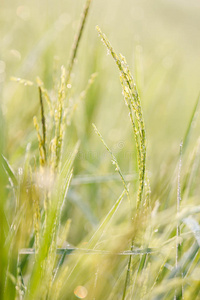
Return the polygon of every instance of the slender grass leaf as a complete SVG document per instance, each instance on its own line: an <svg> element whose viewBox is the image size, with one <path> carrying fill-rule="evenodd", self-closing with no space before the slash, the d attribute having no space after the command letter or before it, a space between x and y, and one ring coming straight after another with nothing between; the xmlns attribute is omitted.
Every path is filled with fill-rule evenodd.
<svg viewBox="0 0 200 300"><path fill-rule="evenodd" d="M7 159L2 155L2 159L3 167L7 175L12 186L13 187L17 187L18 185L18 181L11 166L10 165Z"/></svg>
<svg viewBox="0 0 200 300"><path fill-rule="evenodd" d="M106 216L103 221L93 235L89 241L87 246L90 248L95 248L95 247L100 239L106 231L113 217L117 211L121 203L126 192L125 190L124 190L116 202L112 207L109 212Z"/></svg>
<svg viewBox="0 0 200 300"><path fill-rule="evenodd" d="M198 110L200 102L200 93L196 101L190 118L187 129L186 130L185 135L183 141L183 153L187 147L189 140L192 128L192 125L194 121L196 113Z"/></svg>

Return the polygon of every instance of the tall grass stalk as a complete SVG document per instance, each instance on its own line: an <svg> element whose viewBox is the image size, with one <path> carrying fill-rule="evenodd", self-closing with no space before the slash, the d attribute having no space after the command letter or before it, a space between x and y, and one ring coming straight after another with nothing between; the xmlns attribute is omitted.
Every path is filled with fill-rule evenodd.
<svg viewBox="0 0 200 300"><path fill-rule="evenodd" d="M75 60L80 42L83 32L88 14L89 10L92 0L87 0L83 11L82 14L80 22L77 33L75 36L74 41L72 47L70 58L68 63L67 70L66 82L68 85L70 78L71 74Z"/></svg>
<svg viewBox="0 0 200 300"><path fill-rule="evenodd" d="M135 82L134 81L128 65L125 58L121 54L118 56L105 34L102 33L101 29L97 26L96 28L101 38L107 49L112 56L119 70L120 74L120 80L124 97L125 103L127 105L132 126L134 134L137 152L137 156L139 173L139 184L136 203L136 214L134 222L136 226L143 204L145 203L145 199L143 199L143 194L145 182L146 162L146 137L144 121L140 99ZM131 263L132 257L130 256L129 258L124 288L122 299L124 300L126 298L127 290L129 285L131 268ZM133 246L133 238L131 244L131 250Z"/></svg>
<svg viewBox="0 0 200 300"><path fill-rule="evenodd" d="M39 154L40 172L39 176L44 186L42 192L38 186L35 177L37 172L35 166L33 172L31 167L24 169L25 175L24 179L28 178L30 185L30 197L33 207L34 240L35 252L34 251L35 259L34 266L27 284L27 289L24 289L21 279L21 271L20 267L22 264L21 257L18 261L19 271L17 276L18 280L18 297L28 299L49 298L54 278L53 273L57 259L56 255L57 251L58 235L60 235L60 227L61 215L63 204L67 194L72 175L72 165L78 149L78 143L70 157L66 159L64 165L61 167L64 134L68 116L65 110L68 108L67 97L68 84L85 24L88 14L91 1L87 0L82 15L79 28L73 44L67 72L63 65L61 72L60 82L57 96L57 100L54 104L48 92L44 87L43 83L38 77L37 82L39 93L39 99L41 114L41 127L36 116L34 118L34 125L37 133ZM4 158L4 164L9 172L9 177L13 178L11 169ZM52 124L47 124L45 114L51 117ZM45 105L42 99L45 99L49 110L47 114L45 112ZM41 199L43 203L43 208L41 208ZM50 147L46 148L48 143L50 143ZM17 183L13 181L13 186Z"/></svg>
<svg viewBox="0 0 200 300"><path fill-rule="evenodd" d="M139 183L138 194L136 204L137 211L141 207L143 200L143 193L145 180L146 162L146 137L144 121L141 104L140 98L138 92L128 65L125 59L121 54L118 56L109 41L105 34L102 33L101 29L97 26L96 28L103 42L112 56L115 61L120 72L120 79L123 93L124 97L125 103L128 107L129 113L130 118L133 129L136 145L138 157L139 177Z"/></svg>

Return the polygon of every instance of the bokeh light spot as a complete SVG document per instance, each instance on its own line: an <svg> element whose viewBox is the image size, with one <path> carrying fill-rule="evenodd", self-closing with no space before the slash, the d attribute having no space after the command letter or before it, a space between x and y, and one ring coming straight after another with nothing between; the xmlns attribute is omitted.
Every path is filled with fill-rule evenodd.
<svg viewBox="0 0 200 300"><path fill-rule="evenodd" d="M78 286L74 289L74 293L76 297L80 299L84 299L87 295L88 293L87 289L83 286Z"/></svg>

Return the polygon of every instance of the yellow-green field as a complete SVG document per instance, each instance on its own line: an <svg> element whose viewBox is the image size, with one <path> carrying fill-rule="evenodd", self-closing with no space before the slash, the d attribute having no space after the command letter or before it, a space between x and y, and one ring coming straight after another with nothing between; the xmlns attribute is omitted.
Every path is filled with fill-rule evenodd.
<svg viewBox="0 0 200 300"><path fill-rule="evenodd" d="M196 0L139 0L73 0L48 1L2 0L0 12L0 34L1 38L0 57L0 150L2 154L0 160L0 227L0 299L46 299L86 299L91 300L134 299L200 299L200 238L199 171L200 154L199 119L200 67L200 2Z"/></svg>

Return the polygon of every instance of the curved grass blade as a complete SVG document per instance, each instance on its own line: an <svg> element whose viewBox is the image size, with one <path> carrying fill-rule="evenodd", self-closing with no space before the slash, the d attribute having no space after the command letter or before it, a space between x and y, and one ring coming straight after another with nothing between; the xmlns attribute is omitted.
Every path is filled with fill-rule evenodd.
<svg viewBox="0 0 200 300"><path fill-rule="evenodd" d="M88 243L87 244L87 249L95 249L96 246L99 241L108 228L111 221L118 209L122 201L124 196L126 193L125 189L112 207L104 219L101 223L98 228L90 239ZM79 267L79 266L81 263L81 258L79 258L76 262L68 276L67 279L68 280L72 275Z"/></svg>
<svg viewBox="0 0 200 300"><path fill-rule="evenodd" d="M183 153L187 147L192 128L192 123L194 122L195 116L199 108L200 100L200 93L199 96L198 96L194 107L189 121L183 141Z"/></svg>
<svg viewBox="0 0 200 300"><path fill-rule="evenodd" d="M8 161L3 155L1 155L2 159L2 161L3 167L7 175L12 187L14 187L14 188L18 186L18 181L15 175L13 170Z"/></svg>
<svg viewBox="0 0 200 300"><path fill-rule="evenodd" d="M173 282L174 278L175 280L174 289L178 287L177 286L176 282L180 281L179 282L179 288L181 287L183 283L183 279L177 278L176 278L180 271L183 273L183 278L184 278L192 264L194 259L199 252L200 247L199 244L195 241L188 251L186 252L180 260L177 267L174 267L164 281L162 281L162 286L169 286L170 282L174 283ZM157 300L161 300L166 295L164 289L159 289L161 290L158 294L154 299Z"/></svg>
<svg viewBox="0 0 200 300"><path fill-rule="evenodd" d="M121 203L126 192L125 190L124 190L116 202L112 207L109 212L104 219L98 228L89 241L87 245L88 247L89 248L94 249L98 242L106 231L113 217L117 211Z"/></svg>

